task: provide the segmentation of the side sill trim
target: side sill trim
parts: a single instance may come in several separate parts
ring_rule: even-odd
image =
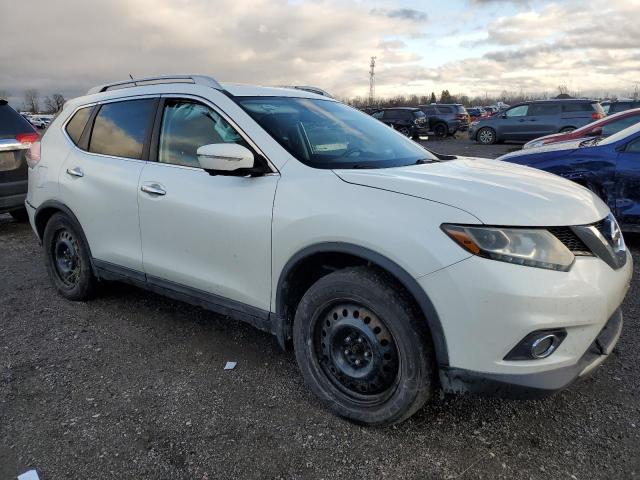
[[[239,302],[197,289],[146,274],[138,271],[93,258],[92,262],[97,273],[99,279],[125,282],[153,292],[209,310],[247,323],[265,332],[272,333],[270,312]]]

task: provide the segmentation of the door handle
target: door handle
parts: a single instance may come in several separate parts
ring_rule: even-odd
[[[152,183],[154,184],[142,185],[140,190],[148,194],[162,196],[166,194],[166,190],[159,185],[160,184]]]
[[[66,171],[67,174],[71,176],[78,177],[83,177],[84,175],[84,173],[81,168],[77,167],[73,167],[75,168],[68,168]]]

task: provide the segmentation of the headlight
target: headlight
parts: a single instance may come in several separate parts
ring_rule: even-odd
[[[541,140],[542,141],[535,141],[526,143],[523,147],[523,149],[534,148],[539,147],[545,145],[545,142]]]
[[[575,260],[574,255],[565,245],[546,229],[483,227],[443,224],[442,228],[445,233],[463,248],[476,255],[495,260],[521,265],[560,271],[568,271]]]

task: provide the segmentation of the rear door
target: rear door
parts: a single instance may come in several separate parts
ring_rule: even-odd
[[[138,182],[148,154],[148,147],[152,124],[158,102],[157,98],[146,97],[106,102],[95,107],[76,147],[72,148],[60,173],[59,184],[62,201],[74,212],[82,227],[89,243],[93,257],[107,267],[119,266],[141,274],[143,269],[138,211]],[[73,142],[72,136],[74,115],[65,127],[69,140]]]
[[[561,112],[561,105],[557,102],[551,102],[547,103],[534,103],[529,106],[528,117],[529,132],[533,138],[534,138],[559,132],[559,119]]]
[[[616,212],[619,222],[624,225],[625,230],[640,231],[640,136],[632,140],[618,153],[616,167],[616,178],[615,182],[616,194]]]

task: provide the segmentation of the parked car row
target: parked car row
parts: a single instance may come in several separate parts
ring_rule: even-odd
[[[467,131],[471,119],[464,106],[460,104],[430,104],[413,107],[393,107],[381,109],[371,112],[372,116],[378,119],[411,138],[417,138],[431,133],[438,137],[444,137],[454,134],[459,131]]]

